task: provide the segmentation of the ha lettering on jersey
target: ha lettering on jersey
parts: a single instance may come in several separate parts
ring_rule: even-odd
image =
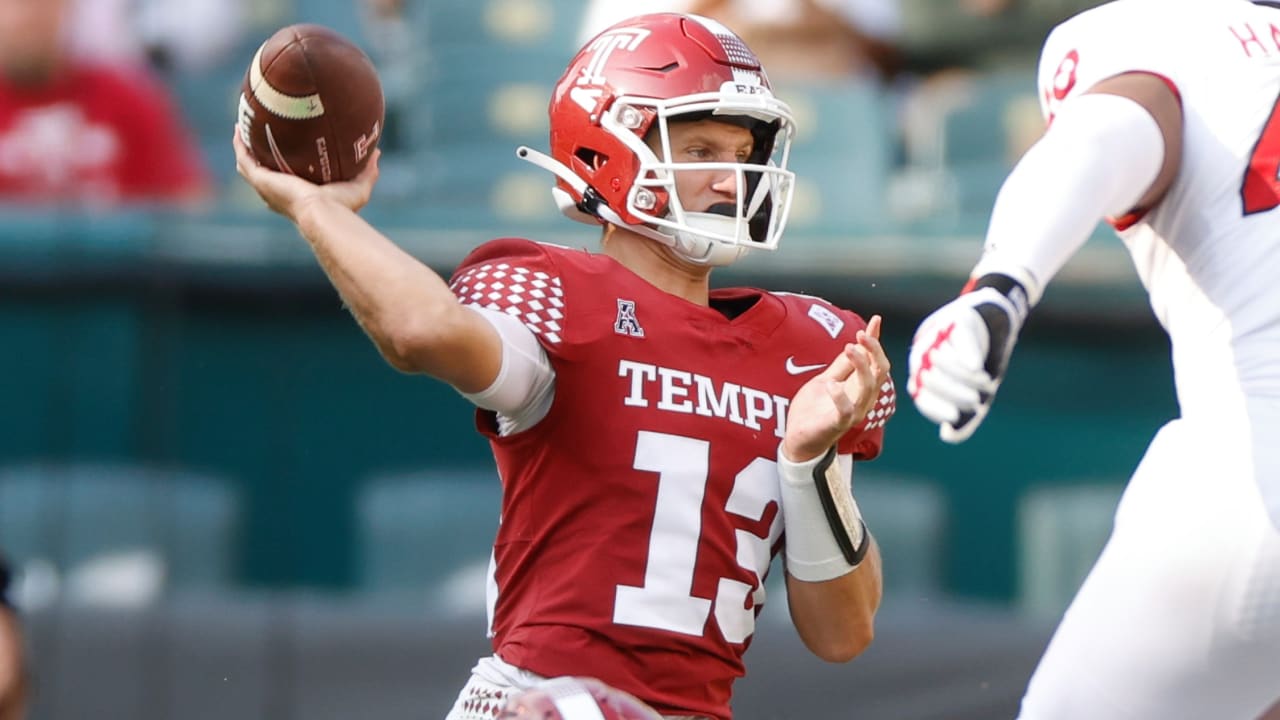
[[[712,378],[692,372],[623,359],[618,364],[618,375],[628,381],[626,394],[623,399],[623,406],[639,408],[653,408],[660,411],[719,418],[754,431],[771,430],[778,439],[784,437],[786,413],[790,399],[754,388],[730,382],[718,382]]]

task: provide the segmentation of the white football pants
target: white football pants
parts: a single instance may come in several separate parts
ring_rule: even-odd
[[[1062,620],[1028,686],[1019,718],[1025,720],[1255,720],[1280,697],[1280,410],[1255,402],[1246,421],[1241,411],[1194,421],[1182,419],[1169,423],[1156,435],[1121,499],[1110,540]]]

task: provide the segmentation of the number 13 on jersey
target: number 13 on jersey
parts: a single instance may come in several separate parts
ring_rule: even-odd
[[[702,529],[702,507],[710,469],[710,443],[704,440],[643,430],[638,435],[634,468],[657,474],[658,489],[642,587],[618,585],[615,592],[614,623],[659,629],[701,637],[714,607],[714,619],[727,642],[742,643],[754,632],[755,611],[765,600],[763,581],[771,560],[770,550],[782,532],[781,512],[776,514],[765,538],[740,529],[734,530],[738,565],[754,573],[754,585],[719,577],[714,601],[691,594]],[[724,511],[757,522],[761,520],[770,502],[778,502],[778,486],[776,461],[757,457],[737,474]],[[749,592],[753,597],[752,607],[745,606]]]

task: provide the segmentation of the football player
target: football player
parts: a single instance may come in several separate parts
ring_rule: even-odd
[[[478,661],[448,720],[485,719],[513,693],[551,677],[588,674],[643,700],[665,716],[730,719],[730,694],[762,604],[771,558],[783,548],[790,615],[805,645],[825,661],[848,661],[869,645],[881,593],[880,559],[851,492],[852,463],[876,457],[895,398],[877,316],[869,320],[814,297],[744,288],[710,290],[709,273],[751,251],[772,251],[784,232],[795,180],[786,162],[794,130],[790,109],[775,97],[755,55],[724,25],[694,15],[653,14],[622,21],[599,34],[576,55],[555,88],[550,105],[550,154],[520,147],[518,155],[555,174],[554,197],[567,216],[602,228],[602,253],[509,238],[483,244],[463,260],[448,285],[353,213],[369,199],[377,166],[351,183],[318,186],[259,167],[236,139],[239,170],[271,207],[295,222],[361,325],[394,367],[447,381],[477,405],[477,429],[489,439],[503,485],[501,521],[493,551],[488,620],[494,654]]]
[[[972,436],[991,406],[1021,327],[1052,277],[1104,217],[1109,218],[1131,253],[1157,318],[1169,334],[1180,417],[1161,427],[1124,491],[1110,540],[1063,618],[1026,691],[1020,715],[1024,720],[1257,718],[1280,694],[1280,318],[1280,8],[1244,0],[1120,0],[1079,14],[1054,30],[1042,48],[1038,90],[1049,129],[1012,170],[996,200],[982,254],[963,293],[922,321],[911,347],[909,391],[919,411],[939,425],[942,440],[958,443]]]

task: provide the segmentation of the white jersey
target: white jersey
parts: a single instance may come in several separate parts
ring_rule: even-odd
[[[1171,337],[1177,394],[1184,416],[1239,406],[1247,398],[1280,398],[1280,263],[1280,105],[1280,9],[1240,0],[1118,0],[1078,15],[1056,28],[1046,41],[1038,70],[1041,107],[1050,123],[1059,103],[1116,74],[1138,71],[1161,76],[1181,96],[1184,116],[1184,153],[1179,176],[1163,200],[1147,213],[1115,222],[1133,258],[1156,315]]]
[[[1280,445],[1280,290],[1280,9],[1238,0],[1118,0],[1065,21],[1049,36],[1041,60],[1039,83],[1043,110],[1050,121],[1063,101],[1118,73],[1147,72],[1163,78],[1181,97],[1184,121],[1182,165],[1169,191],[1155,207],[1114,221],[1149,293],[1154,313],[1170,335],[1181,418],[1168,422],[1155,437],[1126,488],[1109,541],[1062,620],[1030,682],[1019,720],[1259,718],[1280,693]]]

